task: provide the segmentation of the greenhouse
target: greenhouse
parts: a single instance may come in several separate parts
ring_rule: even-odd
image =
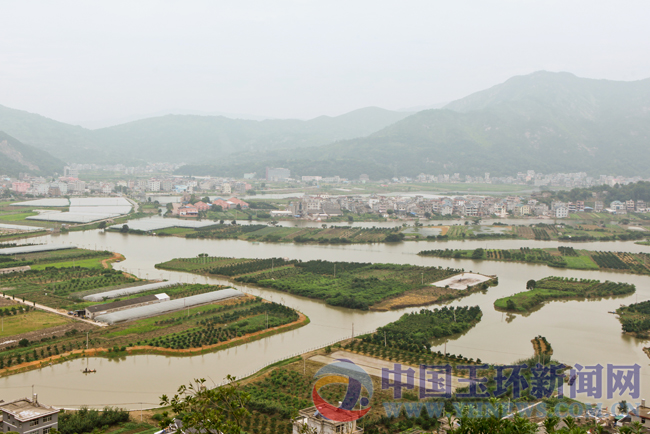
[[[180,310],[191,307],[236,297],[241,297],[245,295],[237,290],[230,288],[220,290],[179,299],[146,305],[123,310],[97,316],[95,320],[109,324],[113,324],[121,322],[151,317]]]
[[[34,245],[30,246],[20,246],[0,249],[0,255],[8,255],[6,256],[21,254],[36,253],[50,251],[70,249],[76,249],[78,246],[65,246],[43,245]]]
[[[154,290],[175,286],[180,284],[180,282],[172,281],[148,283],[141,285],[131,286],[94,294],[91,294],[83,297],[84,300],[96,302],[139,293]]]

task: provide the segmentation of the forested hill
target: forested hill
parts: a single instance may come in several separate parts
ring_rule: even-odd
[[[537,72],[526,76],[514,77],[501,84],[449,104],[442,109],[421,111],[364,138],[343,141],[300,152],[269,153],[238,157],[238,162],[243,159],[256,162],[267,161],[288,166],[298,174],[307,174],[304,169],[320,175],[339,175],[354,177],[365,172],[376,178],[423,173],[445,173],[509,175],[527,169],[548,173],[557,172],[587,171],[592,174],[650,175],[650,153],[646,152],[650,141],[650,79],[630,82],[621,82],[580,78],[568,73]]]
[[[17,177],[20,172],[27,172],[36,175],[52,175],[56,173],[62,174],[64,163],[45,152],[24,144],[0,130],[0,175],[7,175]]]
[[[313,147],[337,141],[367,136],[410,115],[410,113],[390,111],[375,107],[369,107],[353,111],[336,117],[322,116],[307,121],[291,119],[258,121],[226,118],[221,116],[175,115],[154,117],[96,130],[92,130],[70,125],[27,112],[0,106],[0,128],[25,143],[33,145],[69,162],[115,163],[134,164],[141,162],[183,162],[194,163],[208,161],[216,163],[233,152],[247,151],[253,153],[285,148]]]

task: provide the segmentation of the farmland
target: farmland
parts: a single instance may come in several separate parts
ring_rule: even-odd
[[[98,303],[84,300],[83,296],[148,282],[92,262],[115,257],[111,252],[96,252],[72,249],[27,255],[24,262],[37,261],[45,268],[0,274],[0,291],[6,296],[0,299],[0,312],[5,326],[0,347],[0,375],[20,369],[25,364],[40,361],[48,363],[54,358],[81,356],[83,350],[98,355],[115,355],[129,352],[160,353],[175,355],[186,355],[216,350],[306,324],[308,319],[290,308],[255,297],[245,295],[151,317],[99,327],[91,323],[78,321],[75,317],[47,312],[39,309],[40,304],[63,312],[80,310]],[[227,287],[201,284],[179,284],[163,289],[171,300],[217,291]],[[112,302],[161,293],[161,289],[153,289],[106,301]],[[72,266],[72,257],[80,259]]]
[[[487,289],[494,281],[486,282],[465,290],[457,290],[449,288],[432,288],[430,284],[459,273],[463,270],[437,267],[422,267],[406,265],[341,262],[285,260],[281,258],[259,259],[242,259],[200,256],[196,258],[180,258],[156,265],[157,268],[206,274],[222,275],[243,283],[254,284],[306,297],[324,300],[331,305],[363,310],[376,309],[387,300],[397,300],[406,295],[416,292],[425,291],[419,303],[408,305],[423,305],[461,297],[478,290]],[[397,302],[392,308],[402,307],[406,304]]]
[[[650,254],[644,253],[609,252],[583,250],[560,246],[556,248],[537,249],[533,248],[508,249],[504,250],[498,249],[484,249],[480,248],[472,250],[446,249],[429,250],[421,251],[418,255],[462,259],[483,260],[545,264],[552,267],[585,270],[599,270],[616,271],[637,274],[650,274]]]
[[[554,277],[548,277],[540,280],[528,282],[529,290],[506,297],[498,299],[494,302],[495,308],[506,311],[524,313],[530,312],[542,306],[545,302],[566,299],[591,299],[627,295],[634,293],[636,289],[634,285],[607,281],[601,282],[597,280]]]

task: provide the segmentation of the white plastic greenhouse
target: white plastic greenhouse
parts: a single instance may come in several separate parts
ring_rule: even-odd
[[[157,282],[134,286],[126,287],[104,292],[88,295],[83,297],[84,300],[89,301],[98,302],[107,299],[111,299],[147,291],[160,289],[175,286],[180,284],[180,282],[172,281],[166,281],[162,282]]]
[[[220,290],[169,301],[163,301],[156,303],[132,308],[97,316],[95,321],[100,321],[109,324],[113,324],[121,322],[151,317],[175,311],[181,310],[185,308],[214,302],[231,298],[244,296],[244,294],[237,290],[230,288]]]
[[[34,253],[59,250],[74,249],[78,246],[65,246],[43,245],[34,245],[32,246],[20,246],[0,249],[0,255],[10,255],[21,254]]]

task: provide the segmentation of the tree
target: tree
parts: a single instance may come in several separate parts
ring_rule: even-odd
[[[237,224],[236,220],[233,220],[231,223],[232,225],[236,225]]]
[[[225,434],[243,434],[244,418],[250,415],[245,406],[250,400],[250,395],[242,391],[239,385],[235,383],[235,378],[229,375],[227,379],[227,384],[210,389],[205,385],[206,379],[196,379],[187,386],[181,385],[178,390],[177,394],[170,398],[165,395],[161,397],[161,406],[171,406],[172,410],[183,423],[184,432],[193,431],[200,434],[208,434],[218,432]]]
[[[121,233],[128,233],[129,231],[129,226],[126,224],[124,224],[120,230]]]
[[[101,221],[98,226],[99,229],[103,229],[106,228],[107,224],[106,221]]]
[[[626,400],[621,400],[617,405],[617,409],[618,413],[623,414],[627,413],[627,404]]]
[[[511,299],[508,299],[506,303],[506,306],[508,310],[516,310],[516,306],[515,302]]]
[[[534,289],[536,285],[536,281],[532,279],[530,280],[528,280],[526,284],[526,289],[531,290],[533,290]]]
[[[210,198],[206,196],[201,199],[201,201],[207,204],[211,203]]]

